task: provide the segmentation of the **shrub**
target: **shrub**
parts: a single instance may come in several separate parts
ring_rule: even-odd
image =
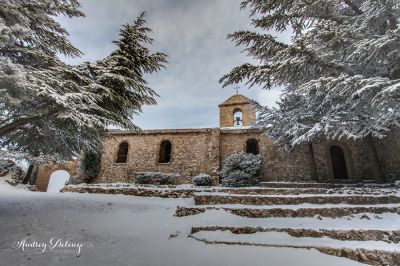
[[[13,161],[9,160],[0,160],[0,177],[2,177],[6,175],[16,167],[15,163]]]
[[[10,174],[9,178],[16,184],[22,182],[25,176],[25,173],[21,166],[17,164],[10,160],[0,160],[0,177],[6,176],[6,175]]]
[[[88,181],[90,181],[94,179],[98,174],[100,169],[101,161],[101,152],[91,151],[85,151],[83,154],[82,160],[81,161],[80,170],[82,177]]]
[[[135,178],[135,182],[139,184],[144,184],[165,185],[169,185],[176,184],[177,180],[180,176],[177,174],[171,173],[151,172],[137,172]]]
[[[234,154],[230,156],[224,160],[220,174],[221,178],[221,183],[223,186],[234,187],[240,187],[255,186],[259,185],[260,181],[261,156],[247,153],[240,153],[238,154]]]
[[[192,181],[194,185],[199,186],[212,186],[213,184],[213,180],[211,176],[207,174],[200,174],[192,178]]]

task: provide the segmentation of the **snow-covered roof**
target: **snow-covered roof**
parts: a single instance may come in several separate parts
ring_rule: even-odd
[[[136,134],[140,133],[147,134],[155,134],[159,133],[163,134],[168,133],[197,133],[208,132],[212,130],[219,129],[217,128],[180,128],[178,129],[156,129],[136,131],[121,130],[111,129],[108,131],[112,134]]]

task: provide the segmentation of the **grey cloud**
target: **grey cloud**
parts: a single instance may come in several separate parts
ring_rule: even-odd
[[[147,11],[146,18],[153,31],[152,37],[156,40],[151,50],[166,52],[169,56],[169,63],[166,69],[147,78],[151,87],[155,89],[160,96],[157,106],[144,107],[143,112],[140,116],[134,118],[135,123],[143,128],[218,127],[218,104],[234,93],[233,88],[221,89],[218,79],[236,66],[248,62],[252,62],[242,51],[244,47],[235,47],[234,43],[226,39],[226,35],[237,30],[251,29],[248,11],[239,9],[240,0],[110,0],[87,0],[82,2],[86,17],[77,19],[59,18],[60,22],[69,31],[72,42],[86,54],[81,59],[65,59],[69,63],[73,64],[85,61],[92,61],[102,58],[112,51],[113,47],[111,41],[117,38],[121,24],[130,23],[143,11]],[[276,88],[270,91],[262,91],[257,88],[247,89],[242,86],[241,93],[264,104],[273,105],[279,98],[280,89]],[[282,40],[289,41],[289,35],[272,33]]]

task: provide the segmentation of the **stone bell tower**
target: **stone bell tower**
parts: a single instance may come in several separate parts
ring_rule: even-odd
[[[237,94],[232,96],[225,101],[219,105],[220,115],[220,128],[227,127],[237,127],[248,126],[256,119],[256,114],[253,106],[250,99],[240,94]]]

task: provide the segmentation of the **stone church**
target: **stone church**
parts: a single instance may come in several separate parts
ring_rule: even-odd
[[[395,131],[382,141],[371,138],[357,141],[344,141],[334,140],[321,143],[312,143],[297,147],[290,152],[284,151],[277,146],[261,130],[251,127],[256,115],[250,100],[243,95],[235,94],[219,105],[220,126],[218,128],[168,129],[146,130],[140,133],[135,133],[124,131],[111,131],[111,136],[104,141],[104,150],[100,174],[93,182],[132,182],[135,172],[155,172],[176,173],[180,175],[183,181],[189,181],[190,177],[202,173],[206,173],[216,177],[223,161],[230,155],[234,153],[245,152],[261,155],[262,159],[261,177],[263,181],[316,181],[321,182],[346,181],[387,181],[400,176],[400,136],[399,131]]]

